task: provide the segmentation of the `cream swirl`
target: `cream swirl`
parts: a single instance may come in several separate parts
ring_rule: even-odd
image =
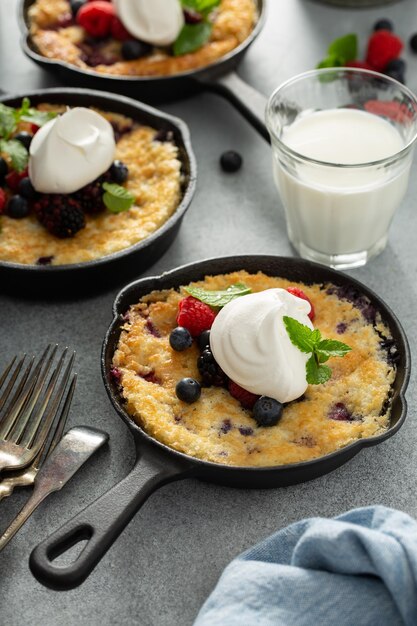
[[[85,107],[76,107],[51,120],[38,130],[30,144],[29,176],[34,188],[40,193],[49,193],[68,194],[78,190],[93,181],[107,170],[113,161],[115,152],[115,141],[112,126],[104,117]]]
[[[283,321],[284,316],[290,316],[313,330],[313,326],[308,316],[310,309],[310,303],[291,294],[284,289],[275,288],[237,298],[225,306],[216,317],[210,332],[210,344],[214,357],[219,365],[230,378],[245,389],[255,394],[269,396],[283,403],[293,400],[301,396],[307,388],[306,373],[306,363],[310,355],[303,353],[291,342]]]
[[[166,46],[172,44],[176,39],[184,24],[184,16],[180,0],[115,0],[114,4],[119,18],[127,29],[132,35],[145,42],[158,46]]]

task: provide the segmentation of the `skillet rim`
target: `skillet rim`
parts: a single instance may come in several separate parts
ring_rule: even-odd
[[[300,471],[308,474],[309,469],[330,465],[329,468],[320,474],[324,474],[341,465],[365,448],[377,445],[394,435],[402,427],[407,415],[407,402],[405,396],[411,374],[411,354],[408,340],[402,325],[393,311],[375,292],[356,279],[348,275],[329,268],[323,265],[299,258],[274,255],[250,254],[248,255],[231,255],[220,257],[213,257],[182,265],[158,275],[140,278],[131,282],[119,291],[113,303],[113,319],[107,331],[102,345],[101,360],[101,373],[105,389],[115,410],[132,431],[135,438],[141,437],[149,444],[154,445],[186,464],[192,464],[198,474],[198,469],[216,472],[223,471],[229,476],[235,474],[239,477],[240,472],[250,473],[254,476],[266,475],[285,475]],[[110,368],[107,364],[107,358],[113,344],[120,336],[122,321],[120,317],[123,313],[121,307],[127,294],[132,295],[146,283],[155,283],[151,290],[158,289],[157,284],[164,280],[175,279],[190,270],[199,271],[200,278],[214,272],[202,269],[212,264],[231,264],[223,272],[235,271],[245,269],[244,264],[254,260],[262,264],[273,263],[289,263],[292,270],[311,271],[323,273],[323,283],[328,280],[337,284],[337,277],[342,278],[342,284],[351,284],[374,303],[391,330],[395,330],[401,342],[400,351],[403,357],[397,368],[397,374],[394,384],[398,379],[398,374],[402,372],[402,380],[398,381],[399,389],[395,390],[391,400],[391,416],[395,405],[400,411],[399,419],[380,435],[360,439],[329,454],[307,461],[275,466],[244,466],[230,465],[208,461],[187,454],[170,447],[154,438],[141,428],[127,412],[117,398],[117,388],[111,383]],[[341,463],[333,465],[332,461],[341,456]],[[177,287],[182,284],[180,278],[176,282]],[[261,267],[258,271],[267,271]]]

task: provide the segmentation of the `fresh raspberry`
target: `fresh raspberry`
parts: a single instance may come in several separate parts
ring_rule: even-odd
[[[22,172],[20,173],[14,170],[13,170],[8,174],[6,175],[5,180],[7,185],[12,191],[17,192],[20,181],[24,178],[28,177],[28,170],[27,168]]]
[[[115,15],[115,11],[113,5],[105,0],[95,0],[82,6],[77,13],[76,18],[77,23],[84,28],[89,35],[99,38],[108,36],[110,32],[112,20]]]
[[[36,134],[36,133],[40,128],[41,127],[33,123],[31,125],[31,131],[33,135]]]
[[[350,60],[345,63],[345,67],[357,68],[362,69],[368,70],[372,70],[373,68],[370,64],[365,61],[357,60]]]
[[[310,305],[311,308],[308,316],[312,322],[313,321],[315,317],[315,312],[314,307],[311,301],[308,297],[300,288],[296,287],[290,287],[286,289],[286,290],[293,295],[297,297],[307,301]]]
[[[119,41],[126,41],[132,39],[132,35],[131,35],[117,16],[114,16],[111,23],[111,34],[113,38]]]
[[[252,409],[259,396],[254,394],[239,386],[238,384],[231,380],[229,380],[228,387],[229,392],[232,396],[239,401],[242,406],[247,409]]]
[[[6,205],[7,198],[4,189],[0,188],[0,214],[2,214]]]
[[[407,105],[394,101],[368,100],[364,105],[365,110],[376,115],[387,117],[401,124],[403,124],[410,120],[413,116],[413,112],[408,109]]]
[[[215,318],[215,314],[211,308],[206,304],[191,296],[189,296],[179,301],[179,311],[177,317],[177,325],[187,328],[192,336],[199,336],[203,331],[211,328]]]
[[[371,36],[368,42],[368,46],[366,58],[366,62],[370,64],[373,69],[380,72],[384,70],[389,61],[398,57],[400,54],[403,47],[403,43],[400,38],[389,31],[385,30],[378,30]]]

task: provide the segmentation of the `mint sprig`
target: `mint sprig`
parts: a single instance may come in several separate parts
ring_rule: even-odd
[[[23,98],[21,108],[16,108],[10,107],[0,102],[0,153],[7,154],[10,158],[13,169],[20,173],[25,169],[28,163],[29,155],[27,149],[18,141],[13,139],[13,135],[17,129],[19,122],[24,121],[36,124],[37,126],[41,126],[57,115],[53,112],[41,111],[30,107],[30,102],[28,98]]]
[[[184,9],[190,9],[200,14],[204,17],[207,17],[212,10],[220,4],[220,0],[181,0],[181,3]]]
[[[121,186],[116,184],[104,182],[102,186],[105,192],[103,195],[103,202],[109,211],[116,214],[127,210],[131,208],[135,201],[135,197],[128,190]]]
[[[208,290],[198,287],[186,287],[185,291],[195,298],[213,307],[223,307],[233,300],[244,295],[251,293],[251,289],[243,283],[237,283],[232,285],[225,290]]]
[[[209,40],[212,29],[212,24],[209,20],[209,16],[213,9],[220,4],[220,0],[180,0],[184,9],[189,9],[201,16],[201,21],[195,24],[185,24],[181,30],[176,40],[173,45],[173,52],[174,56],[180,56],[194,51],[200,48]]]
[[[23,146],[21,142],[13,139],[5,140],[7,139],[0,139],[0,153],[5,153],[9,155],[13,169],[20,173],[24,171],[27,166],[28,162],[29,155],[27,149]]]
[[[344,66],[348,61],[355,60],[358,54],[358,40],[356,34],[351,33],[334,40],[329,46],[327,50],[327,56],[316,65],[317,69],[323,68]]]
[[[284,316],[283,319],[287,332],[292,343],[303,353],[312,353],[306,364],[306,379],[309,384],[322,384],[328,381],[331,377],[331,368],[327,366],[323,365],[331,357],[344,357],[351,349],[348,345],[336,340],[328,339],[323,339],[318,329],[312,330],[307,326],[288,316]]]
[[[30,106],[30,100],[27,98],[23,98],[21,108],[16,108],[10,107],[0,102],[0,137],[6,140],[8,140],[16,130],[20,121],[24,121],[36,124],[37,126],[41,126],[50,120],[54,118],[57,114],[51,111],[40,111]]]

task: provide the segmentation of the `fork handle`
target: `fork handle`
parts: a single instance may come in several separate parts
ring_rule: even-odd
[[[0,538],[0,551],[5,547],[18,531],[38,506],[50,493],[39,491],[34,493],[23,507],[15,518]]]
[[[148,452],[146,448],[142,448],[141,455],[130,473],[110,490],[100,497],[41,543],[32,551],[29,562],[32,573],[41,583],[50,588],[60,590],[67,590],[79,586],[89,575],[142,505],[156,489],[170,482],[188,477],[191,472],[190,466],[184,462],[179,463],[167,458],[167,454],[159,456],[155,450]],[[55,563],[54,559],[63,554],[73,546],[83,540],[88,540],[82,551],[73,563],[64,567]]]

